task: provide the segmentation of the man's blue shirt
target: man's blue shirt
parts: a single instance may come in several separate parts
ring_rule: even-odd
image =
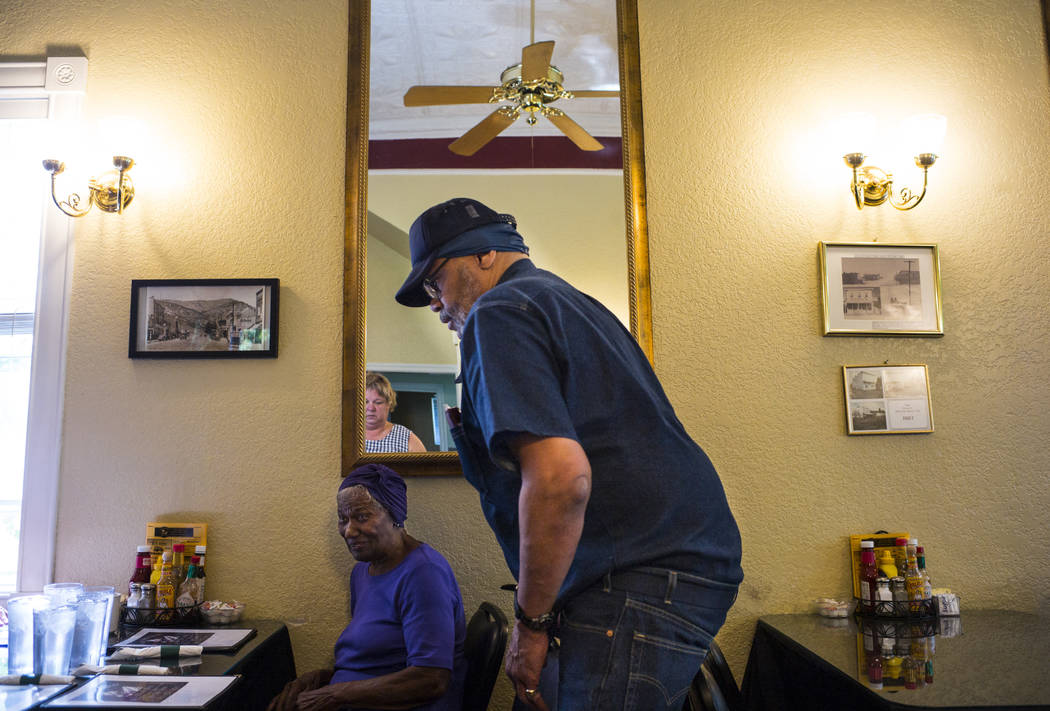
[[[521,486],[520,473],[508,443],[517,434],[569,438],[581,443],[592,469],[591,494],[576,555],[559,594],[559,604],[611,571],[642,565],[671,567],[728,583],[741,581],[740,537],[720,481],[708,457],[684,430],[643,352],[618,319],[601,304],[525,258],[510,265],[496,286],[478,298],[467,320],[461,342],[463,437],[458,443],[466,478],[478,489],[484,514],[494,531],[515,579],[519,571],[518,497]]]

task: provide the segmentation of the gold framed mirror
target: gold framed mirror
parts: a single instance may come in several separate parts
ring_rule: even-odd
[[[370,1],[350,0],[349,18],[346,131],[342,397],[342,475],[368,462],[382,462],[404,475],[461,475],[458,456],[455,452],[368,454],[364,452],[364,412],[367,246]],[[631,331],[648,357],[653,360],[651,304],[646,207],[637,11],[637,0],[616,0],[619,66],[627,272],[627,295]]]

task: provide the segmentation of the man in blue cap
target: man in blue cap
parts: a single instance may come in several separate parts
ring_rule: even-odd
[[[461,338],[462,426],[453,429],[465,476],[479,492],[483,510],[517,582],[514,628],[505,666],[521,702],[543,710],[555,690],[540,688],[540,675],[553,637],[561,641],[557,698],[561,709],[631,709],[680,708],[692,680],[735,598],[742,576],[739,532],[710,459],[684,430],[644,354],[614,314],[555,275],[534,266],[512,216],[498,213],[472,198],[456,198],[427,209],[409,230],[412,271],[395,296],[404,306],[428,306]]]

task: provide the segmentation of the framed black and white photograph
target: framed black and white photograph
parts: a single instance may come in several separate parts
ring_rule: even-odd
[[[133,280],[131,291],[129,358],[276,358],[278,351],[278,323],[279,279],[173,279],[169,280]]]
[[[934,430],[927,366],[923,364],[903,365],[843,365],[847,429],[849,435],[927,433]]]
[[[938,246],[931,244],[835,243],[821,242],[819,246],[822,283],[823,327],[826,335],[943,336]]]

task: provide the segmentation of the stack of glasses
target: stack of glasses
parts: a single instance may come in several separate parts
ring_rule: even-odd
[[[36,674],[67,675],[82,665],[99,665],[106,652],[114,591],[112,586],[85,586],[79,583],[56,583],[44,586],[44,593],[12,596],[7,603],[9,621],[8,674]]]

